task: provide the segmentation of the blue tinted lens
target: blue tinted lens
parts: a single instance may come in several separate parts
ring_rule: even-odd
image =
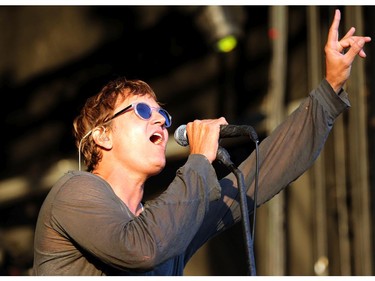
[[[136,114],[137,112],[139,116],[144,119],[147,120],[151,117],[152,114],[150,106],[144,103],[138,103],[136,106]]]
[[[167,128],[171,126],[171,117],[167,111],[161,108],[160,108],[158,112],[165,118],[165,127],[167,127]]]
[[[147,104],[143,103],[138,103],[136,106],[135,110],[139,117],[146,120],[150,119],[151,115],[152,115],[152,111],[151,107]],[[161,108],[157,110],[159,114],[161,114],[165,119],[165,127],[170,127],[171,125],[171,117],[167,111]]]

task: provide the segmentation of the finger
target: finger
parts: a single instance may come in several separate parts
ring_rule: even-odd
[[[357,45],[360,40],[364,40],[363,45],[366,43],[371,41],[371,38],[367,36],[361,37],[363,36],[352,36],[352,37],[344,39],[342,39],[339,43],[342,48],[343,46],[343,49],[351,47]],[[362,57],[366,57],[366,55],[362,48],[358,54]]]
[[[360,57],[365,58],[367,56],[363,49],[358,53]]]
[[[217,120],[220,125],[228,125],[228,123],[226,119],[224,118],[226,117],[221,117],[217,119]]]
[[[338,30],[340,22],[341,16],[340,10],[336,9],[333,21],[329,30],[328,37],[328,43],[335,44],[337,43],[338,39]]]
[[[351,46],[356,39],[355,37],[352,37],[348,38],[343,38],[343,39],[339,41],[339,43],[343,48],[347,48]]]
[[[363,58],[365,58],[367,56],[363,49],[361,49],[361,52],[360,50],[359,55]],[[364,40],[364,45],[369,42],[371,41],[371,37],[367,37],[367,36],[363,38]]]
[[[355,32],[356,29],[353,27],[351,27],[345,35],[340,41],[351,37]]]
[[[371,38],[366,36],[352,36],[350,37],[341,39],[339,43],[342,46],[346,48],[347,48],[354,44],[354,42],[361,40],[361,39],[364,40],[365,43],[371,41]]]
[[[366,57],[366,55],[364,51],[363,52],[363,48],[365,44],[365,40],[363,38],[359,38],[361,39],[351,41],[351,44],[350,48],[346,54],[346,56],[350,58],[351,61],[354,60],[354,59],[357,54],[362,57]]]

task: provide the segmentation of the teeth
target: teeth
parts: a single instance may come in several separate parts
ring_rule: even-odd
[[[160,144],[162,142],[163,138],[161,134],[157,133],[155,133],[155,134],[151,136],[150,140],[155,144]]]

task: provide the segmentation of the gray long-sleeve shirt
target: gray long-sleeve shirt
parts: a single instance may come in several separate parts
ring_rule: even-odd
[[[208,240],[227,229],[240,220],[241,215],[235,176],[231,174],[219,181],[212,166],[203,155],[190,155],[185,165],[178,170],[175,178],[164,193],[155,199],[147,202],[144,211],[136,218],[115,194],[109,184],[99,177],[88,172],[72,171],[64,175],[53,187],[46,198],[40,211],[35,234],[33,275],[182,275],[184,267],[193,254]],[[265,139],[261,143],[259,147],[260,164],[258,206],[269,200],[310,167],[318,156],[333,125],[334,121],[349,105],[346,92],[342,91],[339,95],[335,94],[327,81],[323,80],[317,89],[313,90],[295,111]],[[244,176],[248,197],[248,208],[252,211],[255,168],[255,156],[253,152],[239,167]]]

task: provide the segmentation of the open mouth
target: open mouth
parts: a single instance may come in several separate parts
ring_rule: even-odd
[[[161,144],[163,140],[163,136],[162,135],[158,133],[154,133],[150,138],[150,141],[155,144]]]

